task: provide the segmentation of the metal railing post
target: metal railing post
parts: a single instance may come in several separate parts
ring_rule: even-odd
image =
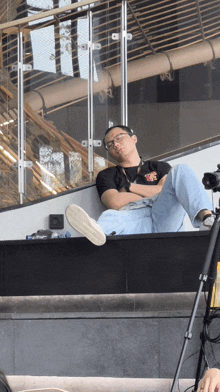
[[[121,14],[121,121],[122,125],[128,125],[128,113],[127,82],[127,1],[122,1]]]
[[[23,197],[25,192],[24,187],[24,102],[23,79],[23,35],[19,27],[18,34],[18,90],[18,188],[20,199],[20,204],[23,204]]]
[[[93,144],[94,130],[93,109],[93,81],[94,77],[93,62],[93,41],[92,32],[93,34],[92,27],[92,12],[88,10],[88,28],[89,32],[88,47],[88,65],[89,69],[88,78],[88,170],[90,174],[90,180],[92,183],[93,171]]]

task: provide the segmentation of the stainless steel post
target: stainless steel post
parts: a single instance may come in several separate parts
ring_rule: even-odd
[[[89,33],[88,46],[88,65],[89,69],[88,78],[88,170],[90,174],[90,180],[92,183],[93,171],[93,147],[94,129],[93,108],[93,82],[94,78],[93,61],[93,52],[92,21],[92,12],[88,10],[88,29]]]
[[[24,103],[23,80],[23,35],[19,27],[18,34],[18,188],[20,199],[20,204],[23,204],[23,197],[25,192],[24,185],[24,128]]]
[[[127,1],[122,1],[121,14],[121,121],[122,125],[128,125],[128,108],[127,87]]]

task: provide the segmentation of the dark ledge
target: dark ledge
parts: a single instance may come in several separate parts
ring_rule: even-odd
[[[93,317],[97,318],[116,317],[190,317],[196,293],[165,293],[161,294],[123,294],[101,295],[77,295],[53,296],[0,297],[0,318],[45,318],[89,318]],[[205,306],[205,301],[203,293],[200,299],[197,316],[204,316]]]

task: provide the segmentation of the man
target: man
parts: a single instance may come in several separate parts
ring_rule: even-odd
[[[104,144],[112,158],[117,162],[117,166],[105,169],[98,174],[96,184],[101,201],[107,209],[96,222],[87,215],[85,211],[75,205],[70,205],[66,211],[66,216],[71,226],[85,236],[96,245],[103,245],[106,240],[106,235],[116,235],[165,232],[177,232],[183,230],[183,220],[187,212],[194,227],[198,227],[202,230],[211,228],[214,222],[214,217],[211,211],[211,203],[203,187],[191,169],[185,165],[178,165],[172,168],[167,162],[147,161],[143,162],[137,150],[137,138],[128,127],[120,125],[109,128],[105,133]]]
[[[214,368],[207,370],[203,377],[199,382],[197,392],[219,392],[220,390],[220,370],[216,369],[217,368]]]

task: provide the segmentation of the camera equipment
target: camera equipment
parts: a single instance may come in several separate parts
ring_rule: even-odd
[[[210,241],[202,271],[199,277],[200,283],[195,299],[188,326],[184,337],[184,341],[173,382],[170,392],[175,392],[179,375],[188,343],[192,336],[192,329],[199,303],[200,297],[204,287],[205,283],[209,285],[208,296],[206,303],[206,310],[203,323],[205,328],[206,324],[210,321],[211,313],[212,309],[211,304],[213,289],[217,273],[217,265],[219,260],[220,248],[220,208],[215,208],[215,220],[211,230]],[[217,164],[218,170],[212,173],[205,173],[202,182],[206,189],[210,189],[214,192],[220,191],[220,164]],[[201,344],[198,363],[194,388],[193,392],[196,392],[198,387],[199,381],[201,374],[201,366],[204,359],[207,366],[208,366],[204,351],[204,348],[207,337],[203,332],[200,336]],[[219,336],[216,339],[218,342]],[[220,206],[220,199],[219,204]]]
[[[195,298],[191,314],[188,325],[187,330],[184,336],[184,341],[180,357],[178,363],[172,386],[171,392],[176,392],[177,383],[186,350],[188,342],[192,339],[192,330],[201,295],[205,284],[209,286],[207,302],[206,306],[206,310],[203,322],[205,326],[210,318],[211,306],[211,298],[213,290],[214,283],[216,278],[217,266],[219,258],[220,250],[220,209],[216,208],[214,225],[212,226],[209,245],[206,256],[202,271],[199,277],[200,284]],[[197,368],[195,384],[193,392],[196,392],[198,388],[198,385],[201,373],[201,366],[204,359],[207,366],[207,362],[204,351],[206,336],[202,333],[200,336],[202,342],[201,345],[198,364]],[[207,292],[207,286],[205,290]]]
[[[217,165],[218,169],[218,170],[212,173],[204,173],[204,178],[203,176],[202,182],[206,190],[211,190],[214,192],[220,192],[220,164]]]

